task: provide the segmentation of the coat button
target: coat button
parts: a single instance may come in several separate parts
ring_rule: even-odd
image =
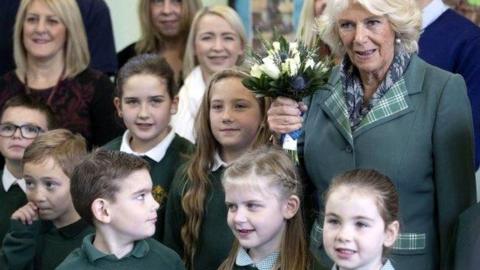
[[[348,153],[352,153],[353,151],[352,147],[349,145],[347,145],[345,149],[346,152]]]

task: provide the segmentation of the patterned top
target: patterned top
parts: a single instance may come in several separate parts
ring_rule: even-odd
[[[120,134],[122,128],[116,123],[114,118],[113,91],[114,87],[109,78],[99,72],[89,69],[87,69],[82,72],[73,78],[66,79],[60,82],[56,91],[52,99],[51,107],[59,123],[59,127],[68,129],[78,133],[85,137],[90,146],[95,145],[100,146],[106,143]],[[25,93],[25,88],[23,82],[21,82],[14,71],[10,71],[0,78],[0,109],[8,99],[18,94]],[[54,87],[44,89],[37,89],[30,91],[33,97],[45,102],[47,101]]]
[[[271,270],[277,261],[279,257],[279,252],[275,252],[271,254],[258,263],[255,263],[247,252],[246,250],[241,247],[240,246],[236,259],[236,265],[241,266],[253,266],[257,268],[259,270]]]
[[[351,128],[354,130],[359,126],[363,118],[371,111],[373,107],[377,105],[382,98],[402,76],[410,60],[410,55],[399,48],[396,52],[392,63],[388,70],[384,80],[380,84],[368,102],[364,102],[364,96],[362,84],[358,70],[351,62],[348,57],[345,57],[340,69],[341,70],[340,79],[343,83],[344,94],[349,116]]]

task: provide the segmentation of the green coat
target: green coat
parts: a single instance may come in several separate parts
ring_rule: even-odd
[[[387,92],[378,105],[372,109],[352,135],[338,70],[333,71],[330,81],[331,87],[327,87],[316,92],[309,102],[309,107],[304,120],[304,132],[298,143],[299,155],[309,180],[317,190],[319,195],[323,194],[334,176],[347,170],[358,168],[369,168],[378,170],[392,179],[398,191],[400,200],[401,238],[392,254],[393,266],[398,270],[409,269],[438,270],[445,256],[453,223],[460,213],[474,203],[476,198],[474,173],[472,120],[470,105],[466,92],[466,86],[461,76],[452,74],[434,67],[413,55],[404,75],[404,80],[400,80]],[[312,230],[312,239],[313,251],[325,261],[320,230],[317,223]]]
[[[477,204],[469,208],[460,215],[456,230],[456,236],[455,245],[453,246],[454,256],[454,267],[451,269],[472,270],[477,270],[480,265],[480,203]]]
[[[158,211],[156,226],[156,231],[154,238],[162,242],[163,239],[165,208],[167,196],[172,181],[177,170],[186,160],[186,156],[192,152],[193,146],[189,141],[175,134],[174,138],[167,150],[164,157],[158,162],[157,162],[147,157],[144,158],[150,163],[150,173],[153,184],[153,193],[154,197],[161,206]],[[104,148],[111,150],[120,150],[122,139],[121,135],[105,145]]]
[[[209,177],[211,184],[210,188],[206,197],[204,217],[203,218],[199,238],[197,245],[197,251],[194,260],[194,270],[216,270],[227,257],[230,251],[234,238],[233,234],[227,224],[227,209],[225,205],[225,196],[221,183],[221,179],[224,169],[222,168],[210,173]],[[176,176],[169,194],[167,205],[165,221],[165,233],[164,244],[176,251],[183,258],[183,243],[181,239],[181,229],[185,222],[186,218],[181,203],[182,198],[185,193],[187,183],[184,175],[180,170],[178,176]]]

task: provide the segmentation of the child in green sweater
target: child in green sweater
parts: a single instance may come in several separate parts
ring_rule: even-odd
[[[166,208],[164,243],[182,255],[189,269],[217,269],[227,256],[233,242],[234,237],[227,225],[226,219],[227,213],[224,202],[225,198],[221,182],[221,177],[225,168],[250,149],[267,143],[271,135],[266,124],[266,110],[267,106],[265,98],[256,96],[242,84],[242,80],[246,75],[239,70],[227,69],[213,75],[205,94],[196,121],[197,146],[192,158],[185,166],[184,170],[179,170],[170,190]]]
[[[123,120],[127,130],[124,135],[113,140],[103,147],[107,149],[120,151],[144,157],[150,163],[150,174],[152,178],[154,197],[160,205],[164,205],[167,193],[176,170],[184,161],[184,154],[191,152],[193,145],[187,140],[177,135],[170,125],[171,115],[176,113],[178,100],[173,72],[166,60],[155,54],[144,54],[132,58],[123,66],[118,75],[116,94],[114,101],[118,114]],[[162,242],[164,218],[164,208],[160,207],[158,213],[155,238]]]
[[[118,269],[151,269],[180,270],[184,269],[183,263],[176,253],[155,240],[146,238],[154,235],[159,205],[152,196],[152,183],[149,173],[149,164],[143,159],[123,152],[98,149],[91,154],[76,168],[72,178],[71,191],[75,207],[83,218],[95,227],[95,234],[88,235],[84,238],[82,246],[71,253],[57,269],[61,270]]]
[[[5,160],[5,164],[0,174],[2,178],[2,184],[0,188],[0,244],[9,228],[10,222],[10,218],[14,211],[27,203],[25,182],[23,178],[23,169],[22,160],[25,149],[40,134],[50,129],[55,128],[56,124],[53,114],[50,108],[46,105],[25,95],[19,95],[13,97],[6,101],[0,115],[0,151]]]
[[[23,159],[23,172],[27,190],[28,203],[13,213],[11,217],[11,226],[9,232],[5,237],[0,258],[0,269],[53,269],[75,248],[79,246],[84,235],[91,231],[87,224],[80,218],[73,205],[70,193],[70,177],[75,167],[86,153],[86,141],[81,135],[75,135],[66,129],[57,129],[39,135],[25,151]]]

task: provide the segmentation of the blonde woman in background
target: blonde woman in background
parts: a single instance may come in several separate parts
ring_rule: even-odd
[[[247,44],[245,30],[239,15],[230,7],[223,5],[214,5],[209,7],[204,8],[197,13],[193,20],[187,42],[183,64],[184,84],[178,93],[179,99],[178,111],[172,118],[172,125],[176,133],[194,143],[195,139],[193,124],[210,77],[216,72],[241,64],[243,60],[244,50]]]
[[[81,134],[86,138],[90,146],[95,145],[102,145],[114,138],[120,133],[120,127],[115,124],[114,117],[114,107],[112,101],[114,87],[109,78],[101,73],[88,68],[90,58],[85,31],[79,9],[75,0],[22,0],[16,18],[14,33],[14,56],[16,69],[9,72],[0,78],[0,107],[11,97],[18,94],[24,93],[47,104],[57,116],[59,121],[59,126]]]

